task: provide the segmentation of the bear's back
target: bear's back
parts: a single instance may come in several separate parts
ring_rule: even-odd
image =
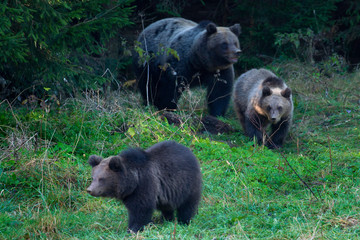
[[[187,169],[200,169],[199,164],[195,156],[190,149],[174,141],[166,141],[155,144],[146,150],[150,157],[150,161],[161,167],[164,166],[172,166],[173,168],[186,170]]]
[[[138,41],[145,45],[144,37],[146,38],[146,42],[148,51],[152,52],[156,52],[160,50],[160,47],[171,47],[173,41],[179,42],[179,36],[181,36],[182,40],[190,39],[193,38],[189,35],[196,34],[193,30],[198,24],[192,21],[186,19],[180,18],[167,18],[158,21],[151,24],[143,30],[143,32],[138,36]]]
[[[236,81],[236,88],[240,90],[238,91],[248,92],[254,89],[261,85],[264,80],[270,77],[276,77],[276,75],[270,71],[265,69],[251,69],[245,73],[240,76]]]
[[[265,69],[252,69],[239,76],[237,79],[235,83],[234,90],[234,99],[238,102],[242,102],[246,104],[253,99],[257,97],[258,94],[261,89],[262,82],[266,79],[270,77],[276,77],[276,75],[270,71]]]
[[[182,145],[172,141],[164,141],[156,144],[146,150],[147,153],[150,157],[149,161],[154,175],[154,185],[157,185],[159,190],[158,192],[157,205],[168,205],[174,208],[176,208],[187,199],[191,195],[200,197],[201,192],[202,180],[200,166],[195,156],[190,150],[190,149]]]

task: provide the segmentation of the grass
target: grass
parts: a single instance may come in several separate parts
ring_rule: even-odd
[[[90,92],[76,99],[70,99],[61,105],[49,100],[43,108],[30,104],[15,108],[5,101],[0,104],[0,239],[228,239],[360,239],[360,147],[360,71],[350,74],[339,72],[325,75],[315,67],[296,62],[287,62],[268,66],[286,80],[294,92],[295,112],[294,123],[284,148],[279,152],[256,146],[245,137],[232,109],[222,120],[233,126],[236,132],[214,135],[196,133],[200,127],[199,116],[204,115],[203,91],[187,92],[182,100],[179,114],[182,120],[181,126],[170,125],[161,118],[161,113],[141,106],[139,95],[126,91],[121,91],[105,98]],[[118,153],[128,146],[146,148],[157,142],[170,139],[177,141],[191,148],[201,163],[204,184],[202,199],[198,213],[189,226],[178,225],[175,221],[162,223],[158,211],[154,216],[154,223],[147,226],[144,231],[134,235],[127,233],[127,212],[124,206],[114,199],[95,198],[85,193],[91,178],[91,167],[87,165],[88,155],[95,154],[106,156]],[[303,184],[293,170],[308,184],[313,193]]]

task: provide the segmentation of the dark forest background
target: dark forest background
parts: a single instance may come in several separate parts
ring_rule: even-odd
[[[50,99],[58,101],[67,97],[76,95],[87,89],[98,89],[102,92],[129,85],[134,78],[131,67],[131,53],[137,36],[143,27],[157,20],[168,17],[182,17],[198,22],[202,20],[210,20],[221,26],[229,26],[235,23],[241,23],[243,33],[239,36],[243,53],[235,67],[237,75],[254,67],[259,67],[274,61],[285,61],[296,58],[300,61],[308,62],[321,69],[328,67],[339,68],[339,71],[352,71],[360,63],[360,0],[264,0],[220,0],[212,1],[198,0],[186,1],[162,0],[158,1],[146,0],[100,0],[94,1],[46,0],[12,0],[0,2],[0,98],[9,100],[13,103],[23,103],[30,100]]]

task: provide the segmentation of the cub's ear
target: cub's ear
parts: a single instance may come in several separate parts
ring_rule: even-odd
[[[91,155],[89,158],[88,162],[90,166],[91,165],[93,167],[97,166],[102,160],[103,158],[99,156],[95,155]]]
[[[232,26],[229,28],[236,36],[239,36],[241,33],[241,28],[240,24],[236,24]]]
[[[217,31],[216,25],[214,23],[210,23],[206,26],[207,34],[210,35],[216,33]]]
[[[125,169],[123,164],[121,160],[121,157],[117,156],[115,156],[111,158],[109,162],[109,167],[112,171],[117,172],[124,171]]]
[[[262,90],[262,94],[264,98],[265,97],[271,95],[272,93],[271,89],[267,86],[264,86]]]
[[[282,96],[286,98],[290,98],[291,94],[292,93],[290,88],[285,88],[287,89],[284,89],[281,93]]]

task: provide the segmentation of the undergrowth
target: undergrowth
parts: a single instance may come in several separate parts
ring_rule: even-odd
[[[324,74],[320,69],[296,62],[288,62],[267,66],[284,78],[294,93],[295,111],[294,123],[283,149],[276,151],[255,145],[245,137],[232,108],[222,120],[234,127],[234,132],[215,135],[200,132],[201,124],[198,117],[206,114],[203,91],[189,91],[184,95],[178,113],[182,123],[178,126],[169,124],[161,113],[150,107],[142,107],[139,95],[129,91],[122,90],[104,98],[93,92],[88,92],[75,99],[70,99],[61,105],[49,102],[46,107],[33,106],[30,102],[21,107],[15,107],[5,101],[0,104],[0,239],[121,239],[125,237],[132,239],[355,239],[360,237],[359,191],[360,155],[359,145],[360,141],[360,71],[350,74],[342,72]],[[154,215],[154,223],[147,226],[144,231],[134,235],[127,233],[127,211],[121,203],[113,199],[95,198],[85,193],[91,178],[91,168],[86,161],[91,154],[106,156],[116,154],[129,146],[146,148],[160,141],[171,139],[188,146],[200,160],[203,177],[203,194],[198,213],[189,226],[179,225],[175,222],[161,222],[159,212]]]

